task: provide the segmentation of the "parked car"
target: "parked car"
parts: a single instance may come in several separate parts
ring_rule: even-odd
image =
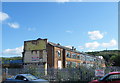
[[[88,83],[120,83],[120,72],[111,72],[107,74],[100,79],[98,80],[94,80]]]
[[[9,78],[3,81],[2,83],[49,83],[49,81],[48,80],[40,79],[30,74],[19,74],[11,78]]]

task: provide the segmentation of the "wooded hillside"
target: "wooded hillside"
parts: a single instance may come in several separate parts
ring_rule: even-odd
[[[103,51],[90,52],[85,52],[91,55],[99,56],[103,56],[104,60],[105,59],[107,67],[108,66],[120,66],[120,50],[105,50]]]

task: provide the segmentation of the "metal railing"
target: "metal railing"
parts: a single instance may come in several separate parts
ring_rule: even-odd
[[[7,69],[2,69],[2,72],[3,80],[7,78],[9,78],[17,74],[23,74],[23,73],[27,74],[27,73],[37,76],[37,77],[45,79],[51,81],[87,81],[87,82],[92,80],[96,78],[96,79],[99,78],[95,76],[95,69],[97,68],[91,68],[81,67],[79,68],[72,68],[56,69],[50,68],[46,70],[42,68],[41,69],[39,68],[28,68],[24,69],[26,68],[18,69],[13,69],[9,68],[11,69],[5,68]],[[100,68],[98,69],[103,69],[105,73],[105,74],[111,72],[116,71],[120,71],[120,67],[108,67],[104,68]]]

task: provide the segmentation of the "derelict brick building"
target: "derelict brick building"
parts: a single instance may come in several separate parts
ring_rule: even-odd
[[[48,39],[44,39],[38,38],[39,39],[35,40],[24,41],[24,48],[23,57],[24,67],[31,67],[46,68],[46,69],[49,68],[74,68],[82,66],[80,65],[90,67],[96,66],[100,66],[105,67],[105,64],[104,59],[90,55],[77,51],[74,47],[70,48],[68,48],[59,44],[56,44],[48,41]]]

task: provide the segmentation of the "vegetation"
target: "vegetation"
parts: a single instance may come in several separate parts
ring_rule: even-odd
[[[104,60],[105,58],[106,66],[120,66],[120,50],[105,50],[103,51],[89,52],[85,52],[88,54],[96,56],[103,56]],[[7,58],[3,57],[2,60],[3,61],[5,61],[10,60],[8,61],[13,60],[22,60],[22,57],[13,57]]]
[[[22,57],[9,57],[11,58],[6,57],[2,57],[2,61],[11,60],[22,60]]]
[[[103,56],[103,58],[104,58],[106,62],[106,66],[120,66],[119,62],[120,64],[120,50],[104,50],[104,51],[90,52],[86,52],[89,54],[96,56]]]
[[[8,57],[10,58],[6,57],[2,57],[1,60],[2,58],[2,64],[3,62],[2,67],[5,68],[22,68],[22,64],[14,63],[4,64],[7,60],[8,62],[14,60],[22,60],[22,57]]]

